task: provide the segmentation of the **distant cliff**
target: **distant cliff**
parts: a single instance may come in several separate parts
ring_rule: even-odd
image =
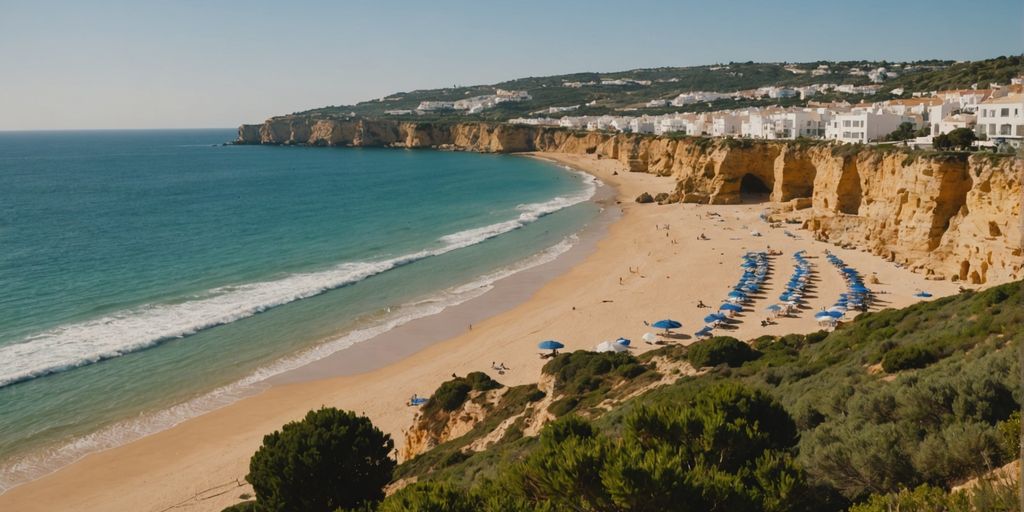
[[[439,148],[484,152],[544,151],[598,155],[619,160],[630,170],[674,177],[678,181],[670,201],[728,204],[742,201],[741,187],[748,174],[770,191],[770,199],[801,210],[804,226],[820,237],[842,245],[853,245],[935,276],[972,283],[1002,282],[1024,278],[1021,230],[1022,177],[1024,166],[1019,159],[986,155],[936,154],[792,141],[758,141],[658,137],[647,135],[576,132],[555,128],[483,123],[440,124],[367,120],[347,121],[293,116],[272,118],[261,125],[241,125],[238,144],[300,144],[316,146]]]

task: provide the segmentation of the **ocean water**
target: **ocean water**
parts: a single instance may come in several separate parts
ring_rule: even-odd
[[[224,146],[232,130],[0,133],[0,490],[38,476],[85,455],[167,427],[259,389],[262,380],[367,339],[390,328],[484,294],[495,280],[556,257],[570,247],[575,233],[598,213],[596,205],[588,201],[599,184],[585,176],[539,160],[503,155],[378,149]]]

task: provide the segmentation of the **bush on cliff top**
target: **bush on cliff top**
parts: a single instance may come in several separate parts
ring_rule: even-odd
[[[424,415],[430,416],[439,411],[451,412],[462,406],[471,391],[485,391],[499,388],[503,386],[483,372],[472,372],[463,377],[457,377],[443,383],[439,387],[423,407]]]

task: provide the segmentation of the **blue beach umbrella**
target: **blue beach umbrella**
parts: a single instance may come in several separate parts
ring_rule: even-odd
[[[929,298],[933,296],[930,292],[921,291],[915,294],[916,297],[925,298]]]
[[[712,323],[716,322],[723,321],[727,318],[723,315],[718,313],[714,313],[705,317],[704,320],[705,323]]]
[[[825,311],[820,311],[816,313],[815,312],[814,318],[817,319],[832,318],[832,315]]]
[[[737,304],[725,303],[727,304],[722,304],[719,308],[720,311],[728,311],[739,312],[743,311],[743,307]]]
[[[554,340],[547,340],[539,343],[538,348],[545,350],[555,350],[559,349],[564,348],[564,344]]]
[[[747,296],[745,293],[740,291],[735,290],[730,292],[729,292],[728,296],[730,297],[739,298],[746,298]]]
[[[843,312],[837,311],[826,311],[825,314],[833,318],[840,318],[845,315],[844,314]]]
[[[772,304],[765,309],[768,311],[778,311],[783,310],[781,306],[777,304]]]
[[[629,346],[632,340],[620,337],[615,342],[621,345],[625,346]]]
[[[664,329],[667,331],[671,329],[675,329],[680,327],[683,325],[679,322],[674,320],[668,319],[663,319],[665,320],[660,320],[651,324],[654,328]]]

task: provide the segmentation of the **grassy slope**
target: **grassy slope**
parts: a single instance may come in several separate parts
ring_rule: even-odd
[[[637,361],[650,367],[646,372],[633,369],[631,360],[600,367],[580,356],[574,369],[566,353],[561,363],[551,363],[548,373],[563,373],[559,403],[574,399],[578,407],[551,407],[560,414],[585,412],[600,428],[613,431],[620,428],[623,417],[636,407],[688,402],[712,381],[738,380],[769,391],[793,416],[801,430],[799,459],[813,480],[858,501],[870,494],[926,483],[947,487],[1013,458],[1011,451],[994,443],[1001,424],[1020,403],[1018,353],[1024,334],[1024,283],[1017,282],[978,293],[967,293],[900,309],[867,314],[829,334],[753,340],[762,357],[736,368],[720,367],[703,376],[688,377],[630,399],[606,413],[593,407],[605,393],[622,395],[622,381],[652,382],[658,371],[649,363],[653,355],[678,360],[686,357],[683,347],[668,347]],[[459,450],[475,438],[485,435],[498,421],[497,417],[462,438],[444,444],[398,467],[398,477],[448,480],[466,485],[489,478],[527,455],[536,445],[536,438],[525,438],[516,430],[485,452],[462,454]],[[908,346],[922,347],[932,353],[935,361],[923,368],[886,374],[877,366],[889,351]]]

